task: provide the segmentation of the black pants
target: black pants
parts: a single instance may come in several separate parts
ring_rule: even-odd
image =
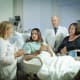
[[[36,74],[28,74],[24,72],[20,63],[18,63],[17,66],[17,80],[40,80],[37,76]]]

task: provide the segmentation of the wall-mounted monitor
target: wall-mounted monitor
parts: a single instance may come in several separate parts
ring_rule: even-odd
[[[15,21],[20,21],[21,20],[20,16],[15,16]]]

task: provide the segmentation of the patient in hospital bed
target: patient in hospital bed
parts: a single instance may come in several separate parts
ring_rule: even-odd
[[[47,53],[49,56],[53,56],[53,55],[50,50],[50,49],[47,45],[47,44],[43,42],[43,39],[42,39],[40,30],[37,28],[33,28],[35,29],[32,29],[30,40],[28,43],[27,41],[23,47],[24,51],[27,53],[25,54],[28,56],[25,57],[27,61],[30,57],[30,59],[36,56],[41,53],[41,51],[49,52]],[[28,55],[26,54],[30,54],[31,55]]]
[[[25,54],[25,58],[24,56],[25,61],[29,61],[34,59],[32,58],[38,57],[40,58],[43,64],[39,71],[37,73],[38,77],[42,80],[45,79],[43,80],[48,80],[46,79],[51,80],[71,80],[77,73],[80,69],[80,63],[79,61],[75,61],[72,57],[68,56],[58,56],[60,57],[55,56],[54,52],[52,52],[51,48],[47,46],[48,45],[44,43],[42,37],[41,38],[41,33],[39,29],[38,28],[34,28],[33,30],[32,28],[31,34],[30,41],[26,43],[23,47],[23,48],[26,53]],[[38,64],[37,62],[35,65]],[[27,69],[26,67],[25,71]]]

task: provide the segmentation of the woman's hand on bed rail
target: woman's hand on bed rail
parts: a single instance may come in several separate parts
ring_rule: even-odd
[[[61,50],[61,54],[67,54],[68,51],[67,50],[66,46],[62,49]]]
[[[50,56],[54,56],[51,54],[50,48],[50,47],[43,45],[42,45],[40,49],[40,51],[48,51],[46,52],[50,53]]]

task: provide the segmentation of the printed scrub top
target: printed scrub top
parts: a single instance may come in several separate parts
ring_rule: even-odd
[[[23,49],[24,49],[26,53],[30,54],[40,49],[42,42],[27,42],[29,43],[25,43],[23,47]]]

